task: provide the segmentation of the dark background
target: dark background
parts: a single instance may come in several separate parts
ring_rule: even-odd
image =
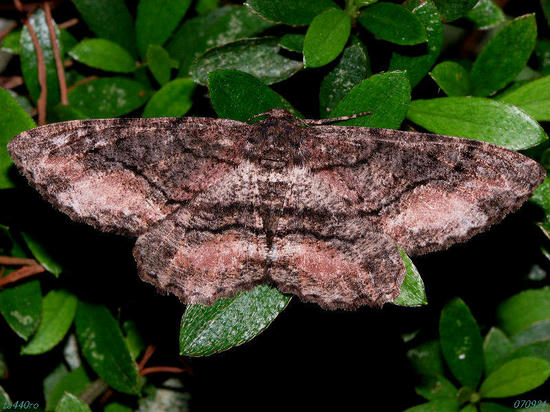
[[[418,343],[438,336],[438,322],[441,309],[450,298],[460,296],[469,306],[485,334],[491,326],[496,325],[495,312],[500,301],[524,289],[549,284],[547,279],[538,282],[527,279],[531,266],[536,263],[545,269],[550,269],[539,247],[549,243],[533,223],[542,217],[536,207],[527,203],[522,209],[491,230],[449,250],[413,259],[424,279],[429,305],[421,308],[404,308],[388,305],[381,309],[363,308],[355,312],[325,311],[313,304],[304,304],[295,298],[267,330],[250,342],[226,352],[205,358],[182,359],[194,372],[182,376],[185,387],[191,394],[191,411],[276,409],[285,410],[372,410],[399,411],[424,401],[414,391],[416,377],[406,357],[407,350]],[[0,223],[42,235],[56,256],[61,256],[66,270],[59,280],[44,275],[43,292],[47,291],[49,282],[57,288],[63,285],[78,294],[79,298],[109,304],[122,320],[135,319],[147,342],[159,346],[151,362],[160,365],[179,365],[178,346],[179,324],[184,308],[174,296],[159,296],[152,287],[139,280],[132,257],[133,240],[100,233],[86,226],[74,223],[53,209],[21,180],[22,189],[0,191]],[[42,380],[58,363],[62,356],[62,344],[43,356],[18,356],[20,342],[2,320],[0,326],[0,349],[10,361],[10,379],[1,383],[13,399],[42,401]],[[292,78],[273,87],[309,118],[318,118],[318,92],[321,79],[331,69],[330,65],[321,69],[302,71]],[[459,57],[472,59],[482,34],[470,31],[467,22],[457,21],[456,25],[465,27],[467,36],[443,53],[439,60]],[[538,2],[518,0],[506,4],[505,11],[510,17],[537,11],[540,38],[547,37],[547,31]],[[367,37],[366,41],[374,73],[386,70],[390,52],[386,43]],[[206,88],[198,87],[195,97],[196,104],[188,115],[215,116],[208,99]],[[428,77],[414,89],[413,98],[438,96],[437,86]],[[54,11],[56,21],[61,22],[79,15],[69,1],[63,1]],[[82,23],[69,30],[79,39],[92,35]],[[522,395],[521,399],[548,399],[547,391],[533,392],[538,398]],[[1,17],[21,18],[16,12],[0,8]],[[19,73],[18,60],[14,59],[6,73]],[[402,337],[418,331],[414,342],[405,343]],[[162,382],[169,375],[160,375],[152,378]],[[78,67],[83,73],[90,69]]]

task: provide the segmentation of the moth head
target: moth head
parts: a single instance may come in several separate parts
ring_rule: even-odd
[[[277,169],[287,167],[293,164],[301,163],[302,158],[300,148],[300,142],[302,138],[303,128],[297,123],[296,118],[292,113],[282,109],[272,109],[262,115],[263,119],[251,127],[244,149],[249,158],[259,163],[264,167]]]

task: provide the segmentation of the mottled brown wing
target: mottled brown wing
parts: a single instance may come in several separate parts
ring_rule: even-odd
[[[330,126],[309,127],[301,148],[308,167],[316,178],[318,186],[331,186],[339,198],[327,199],[325,208],[336,213],[343,210],[350,216],[361,216],[380,231],[386,233],[409,254],[418,255],[447,248],[452,244],[465,241],[475,234],[485,230],[521,205],[544,179],[545,171],[539,164],[523,155],[488,143],[454,137],[380,129]]]
[[[74,121],[52,124],[36,128],[20,134],[9,143],[8,150],[19,169],[44,197],[75,220],[86,222],[100,229],[136,236],[167,216],[194,196],[212,185],[240,161],[240,149],[246,136],[247,124],[223,119],[195,118],[161,118],[157,119],[115,119]]]

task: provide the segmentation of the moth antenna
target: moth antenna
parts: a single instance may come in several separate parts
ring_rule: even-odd
[[[301,123],[308,125],[322,125],[334,123],[336,122],[349,120],[368,115],[372,114],[371,110],[366,112],[358,113],[353,115],[337,117],[336,118],[318,119],[301,119]]]

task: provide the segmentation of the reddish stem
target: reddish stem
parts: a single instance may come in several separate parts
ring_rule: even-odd
[[[21,265],[25,266],[32,265],[38,265],[37,261],[33,259],[7,256],[0,256],[0,265]]]
[[[143,369],[138,373],[142,376],[143,376],[154,373],[183,373],[187,370],[180,368],[176,367],[162,366],[158,366],[154,367],[151,367]]]
[[[58,78],[61,100],[62,105],[68,105],[68,98],[66,80],[65,72],[63,63],[58,45],[52,18],[50,2],[46,2],[43,6],[48,27],[49,34],[55,61]]]
[[[46,271],[44,267],[40,265],[35,265],[31,266],[25,266],[19,269],[0,279],[0,289],[6,285],[36,274],[42,273]]]
[[[35,49],[37,57],[38,73],[39,82],[41,89],[40,95],[37,103],[38,107],[38,124],[42,125],[46,124],[47,96],[47,88],[46,69],[44,57],[42,49],[40,45],[34,29],[26,18],[25,23],[27,28],[32,39],[33,45]],[[13,1],[17,3],[17,0]]]

